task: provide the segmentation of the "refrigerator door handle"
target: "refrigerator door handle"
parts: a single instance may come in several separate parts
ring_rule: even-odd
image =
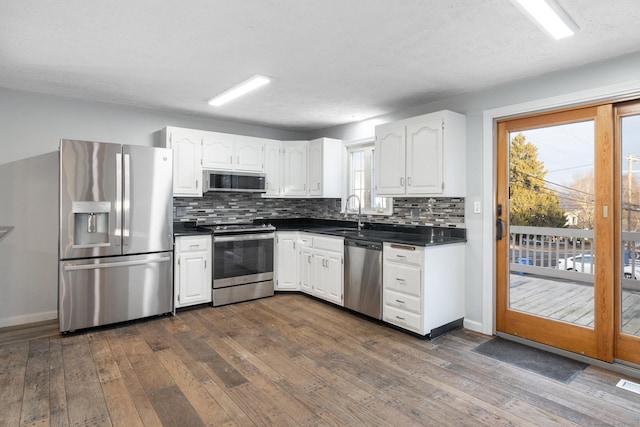
[[[88,264],[72,265],[74,264],[65,265],[64,270],[67,271],[90,270],[110,268],[122,267],[164,262],[170,261],[172,259],[169,257],[154,258],[156,259],[133,261],[127,261],[104,263]]]
[[[122,154],[117,152],[116,157],[116,192],[115,215],[115,246],[121,246],[122,226]]]
[[[123,246],[129,246],[130,229],[129,231],[130,221],[130,202],[131,198],[130,173],[130,154],[123,154],[124,162],[123,173],[124,177],[123,184],[123,213],[122,217],[123,227],[122,236],[123,242]]]

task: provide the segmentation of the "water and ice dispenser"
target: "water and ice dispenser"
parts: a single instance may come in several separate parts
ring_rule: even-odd
[[[73,244],[73,248],[85,248],[105,246],[110,246],[110,240],[109,226],[111,207],[111,202],[105,201],[93,201],[89,202],[73,202],[72,208],[74,225]]]

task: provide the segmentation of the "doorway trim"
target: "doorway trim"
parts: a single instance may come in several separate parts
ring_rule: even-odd
[[[532,101],[484,110],[482,122],[483,142],[482,154],[483,166],[482,204],[483,210],[486,214],[482,222],[483,253],[491,259],[482,259],[482,324],[477,324],[473,322],[465,321],[465,327],[489,335],[496,335],[496,302],[496,261],[495,238],[496,204],[496,167],[497,161],[496,136],[497,132],[496,121],[521,115],[539,113],[564,108],[577,107],[591,103],[612,101],[632,97],[640,97],[640,79],[628,82],[595,88]]]

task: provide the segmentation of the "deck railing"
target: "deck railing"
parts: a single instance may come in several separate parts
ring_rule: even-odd
[[[509,230],[510,246],[510,270],[513,272],[535,274],[543,276],[558,277],[574,280],[584,281],[593,283],[593,275],[591,269],[583,265],[579,271],[556,270],[557,263],[561,259],[573,258],[579,255],[583,257],[592,254],[592,247],[594,239],[594,231],[577,229],[523,226],[511,226]]]
[[[521,226],[511,226],[509,230],[510,248],[510,272],[525,273],[593,283],[593,265],[582,263],[576,265],[577,269],[572,271],[562,270],[557,269],[558,262],[563,259],[568,260],[579,256],[583,257],[593,255],[594,231],[565,228],[556,228]],[[623,259],[621,276],[623,283],[627,281],[632,282],[640,280],[640,232],[622,232],[621,252]]]

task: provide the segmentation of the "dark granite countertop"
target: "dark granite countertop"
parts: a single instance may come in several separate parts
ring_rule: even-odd
[[[211,235],[213,230],[201,227],[198,227],[196,221],[183,221],[181,222],[173,222],[173,233],[174,237],[180,236],[197,235]]]
[[[365,223],[363,229],[358,231],[353,221],[346,221],[320,220],[304,218],[281,220],[259,220],[258,223],[269,223],[275,226],[277,231],[301,231],[343,237],[352,239],[413,245],[420,246],[433,246],[466,242],[466,230],[458,228],[435,227],[387,224]]]

